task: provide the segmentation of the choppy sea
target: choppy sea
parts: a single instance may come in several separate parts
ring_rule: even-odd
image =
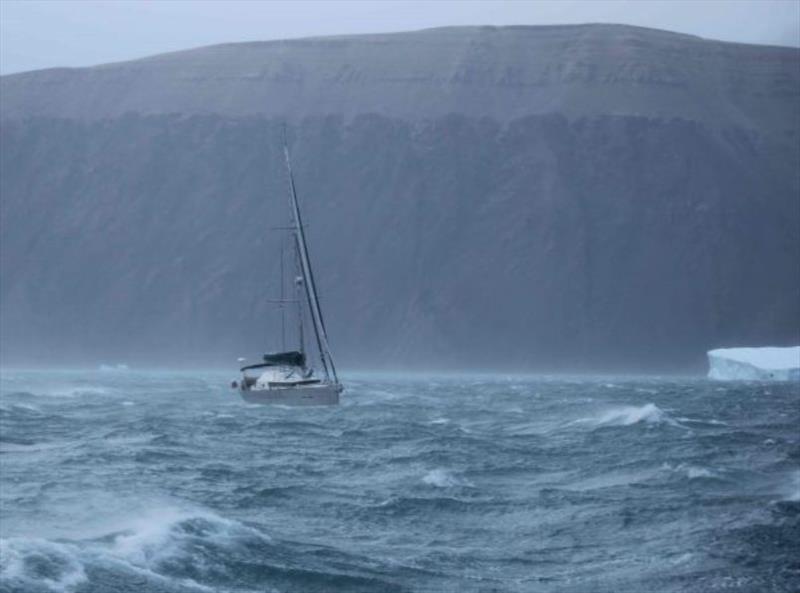
[[[342,405],[325,409],[246,406],[228,386],[231,375],[123,371],[28,372],[3,370],[0,393],[0,590],[4,592],[430,592],[754,592],[800,592],[800,384],[716,383],[701,379],[346,375]]]

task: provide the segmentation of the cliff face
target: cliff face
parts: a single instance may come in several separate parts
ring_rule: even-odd
[[[42,357],[58,361],[219,362],[272,346],[275,315],[264,299],[275,296],[277,238],[270,228],[284,224],[286,194],[279,139],[282,122],[288,120],[296,173],[333,347],[343,366],[377,366],[637,369],[697,369],[710,347],[750,343],[780,344],[800,340],[800,51],[792,49],[727,44],[659,31],[617,26],[590,26],[441,29],[412,33],[219,46],[87,69],[39,71],[0,78],[1,307],[0,346],[6,363]]]

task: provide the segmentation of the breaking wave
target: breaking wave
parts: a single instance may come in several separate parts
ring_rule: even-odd
[[[68,592],[87,579],[87,570],[112,570],[126,574],[128,579],[172,583],[185,588],[208,591],[217,590],[194,581],[193,576],[213,577],[220,569],[225,555],[235,553],[238,546],[250,546],[257,549],[270,541],[268,536],[255,529],[205,511],[189,511],[172,508],[162,508],[113,527],[112,531],[88,539],[54,541],[42,539],[13,537],[0,540],[0,580],[11,586],[27,591],[47,590]]]
[[[674,426],[679,426],[679,424],[660,408],[652,402],[641,406],[625,406],[611,409],[600,413],[594,417],[579,419],[576,423],[598,427],[609,426],[629,426],[639,424],[646,424],[651,425],[662,424],[666,424]]]
[[[83,564],[76,549],[73,545],[31,538],[0,539],[0,581],[5,582],[8,586],[27,591],[45,591],[68,592],[87,579]]]

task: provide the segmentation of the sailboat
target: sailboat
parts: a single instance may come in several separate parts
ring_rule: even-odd
[[[292,222],[289,228],[294,255],[294,294],[292,299],[285,299],[284,280],[284,253],[281,251],[281,298],[277,301],[281,309],[283,351],[264,354],[260,362],[241,366],[241,380],[232,382],[232,387],[238,388],[242,398],[248,403],[294,405],[338,405],[343,386],[339,381],[331,352],[313,273],[293,176],[289,151],[284,137],[284,154],[287,173]],[[296,331],[298,346],[293,350],[286,350],[286,314],[287,304],[295,309]],[[314,347],[309,349],[305,347],[304,320],[306,316],[310,319]],[[319,362],[320,370],[313,367],[314,362]]]

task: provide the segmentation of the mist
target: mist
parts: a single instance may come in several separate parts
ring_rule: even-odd
[[[4,591],[314,593],[426,592],[509,593],[800,591],[797,544],[800,491],[800,4],[796,2],[2,2],[0,8],[0,585]]]
[[[288,188],[282,153],[282,128],[286,125],[332,346],[345,368],[373,368],[654,371],[702,371],[707,349],[746,343],[791,344],[797,341],[800,314],[797,227],[798,49],[730,44],[619,24],[539,27],[470,27],[326,39],[222,45],[90,69],[52,70],[2,77],[2,354],[6,364],[100,364],[220,366],[274,347],[277,256],[274,227],[287,224]]]

